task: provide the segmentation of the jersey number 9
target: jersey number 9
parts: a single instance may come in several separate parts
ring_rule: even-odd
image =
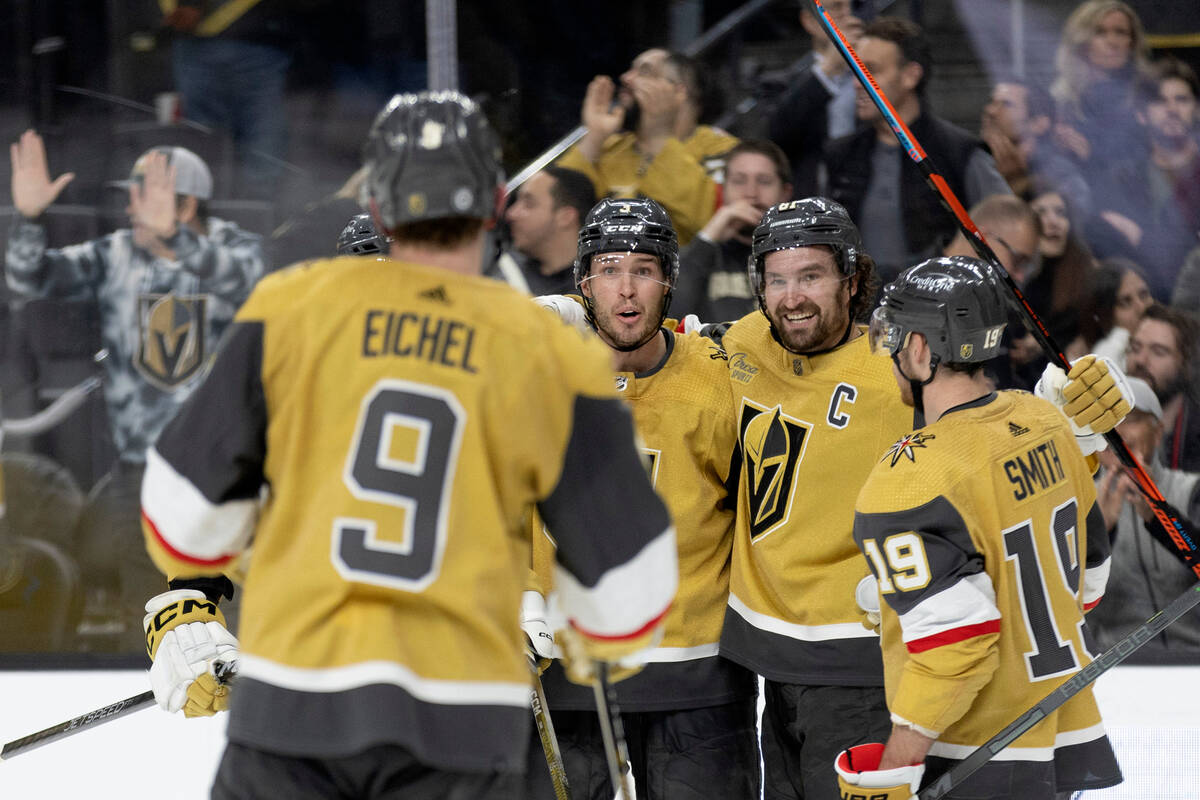
[[[455,395],[443,389],[396,379],[385,379],[376,383],[364,398],[342,478],[353,497],[382,506],[372,518],[338,517],[333,522],[332,560],[339,573],[346,579],[408,591],[421,591],[437,578],[447,534],[448,496],[452,490],[465,414]],[[401,536],[379,537],[381,525],[402,525]],[[393,453],[395,442],[404,442],[403,453]]]

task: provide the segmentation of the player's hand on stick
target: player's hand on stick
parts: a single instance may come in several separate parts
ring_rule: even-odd
[[[645,664],[647,652],[661,640],[663,631],[661,621],[645,632],[635,637],[618,639],[602,639],[591,636],[579,630],[572,623],[557,632],[556,639],[562,651],[563,665],[569,679],[576,684],[593,685],[596,676],[595,663],[602,661],[609,665],[608,674],[609,680],[614,683],[631,677],[641,671]]]
[[[554,640],[548,620],[547,606],[544,598],[539,592],[530,590],[523,592],[521,610],[521,626],[526,638],[527,653],[531,661],[536,665],[539,675],[549,666],[553,658]]]
[[[885,747],[884,743],[871,743],[856,746],[843,751],[838,756],[835,763],[841,798],[863,797],[872,800],[909,800],[917,794],[924,771],[924,763],[883,770],[877,769]]]
[[[1106,448],[1103,434],[1117,426],[1133,406],[1133,395],[1123,372],[1110,359],[1089,354],[1075,361],[1069,373],[1064,374],[1059,367],[1049,363],[1035,388],[1035,394],[1050,401],[1066,415],[1070,421],[1080,448],[1085,456]]]
[[[217,679],[218,664],[236,661],[239,643],[227,629],[224,617],[215,602],[208,600],[203,592],[195,589],[176,589],[158,595],[147,602],[143,625],[147,638],[147,650],[153,662],[150,671],[151,685],[159,706],[172,714],[182,709],[187,717],[210,716],[229,707],[228,687]]]

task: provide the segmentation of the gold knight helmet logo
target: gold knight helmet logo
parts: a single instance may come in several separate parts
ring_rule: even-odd
[[[771,533],[787,521],[791,505],[793,484],[796,467],[802,458],[811,425],[784,415],[779,405],[771,409],[760,408],[746,400],[741,412],[740,431],[748,483],[750,515],[750,532],[752,540]]]
[[[205,342],[206,296],[182,296],[169,293],[165,295],[140,295],[138,301],[139,337],[138,348],[134,358],[134,368],[153,385],[165,391],[172,391],[190,378],[203,367],[205,358]]]

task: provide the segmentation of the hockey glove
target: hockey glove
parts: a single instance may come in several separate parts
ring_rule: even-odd
[[[884,743],[871,743],[856,746],[840,752],[835,762],[841,799],[846,800],[911,800],[919,789],[924,770],[924,763],[884,770],[877,769],[885,747]]]
[[[863,614],[861,625],[879,635],[881,622],[880,605],[878,582],[874,575],[867,575],[858,582],[855,592],[856,603]]]
[[[591,333],[591,328],[587,321],[585,309],[581,302],[568,295],[544,295],[532,298],[534,303],[558,315],[562,321],[583,333]]]
[[[216,663],[237,660],[238,642],[226,629],[224,616],[215,602],[208,600],[204,593],[195,589],[176,589],[158,595],[146,603],[143,625],[147,638],[147,650],[152,660],[150,677],[157,704],[171,714],[182,709],[187,717],[208,716],[228,708],[228,687],[216,680]]]
[[[548,621],[546,601],[539,592],[530,590],[523,592],[521,610],[521,626],[526,638],[527,655],[536,667],[539,675],[549,666],[553,658],[554,640]]]
[[[558,632],[556,638],[562,649],[562,660],[567,676],[572,682],[582,685],[592,685],[595,679],[595,662],[602,661],[609,663],[609,680],[614,683],[631,677],[641,671],[646,662],[647,652],[659,643],[663,633],[663,627],[660,621],[638,636],[616,640],[600,639],[585,634],[570,624]]]
[[[1048,364],[1033,391],[1036,395],[1051,402],[1068,417],[1082,453],[1086,456],[1102,450],[1108,445],[1102,435],[1117,426],[1133,406],[1133,395],[1124,374],[1118,366],[1107,358],[1088,355],[1075,361],[1067,374],[1054,364]]]

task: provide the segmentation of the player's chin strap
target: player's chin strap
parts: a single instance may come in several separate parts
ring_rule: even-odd
[[[892,353],[891,359],[900,375],[909,382],[915,409],[924,417],[925,412],[923,402],[923,387],[934,379],[939,365],[939,357],[935,354],[931,354],[930,365],[930,375],[927,379],[920,381],[907,375],[899,361],[897,353]]]

